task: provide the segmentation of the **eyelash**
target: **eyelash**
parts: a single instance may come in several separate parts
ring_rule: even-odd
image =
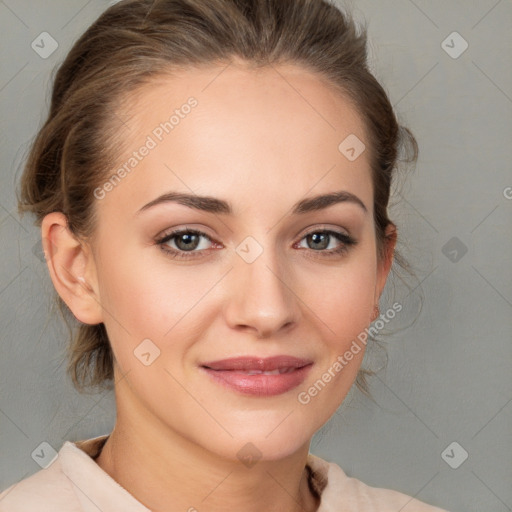
[[[160,247],[162,251],[176,259],[187,260],[194,259],[203,256],[199,256],[192,255],[203,251],[185,251],[169,248],[166,244],[171,240],[184,234],[191,234],[206,237],[210,242],[214,242],[208,235],[200,231],[193,229],[178,229],[162,236],[154,241]],[[307,237],[314,234],[326,234],[332,236],[341,242],[341,246],[336,249],[326,250],[319,250],[309,249],[311,252],[320,254],[311,257],[326,257],[328,258],[343,255],[349,251],[350,247],[355,246],[358,242],[353,238],[346,234],[331,230],[323,230],[319,229],[305,234],[301,239],[301,241]]]

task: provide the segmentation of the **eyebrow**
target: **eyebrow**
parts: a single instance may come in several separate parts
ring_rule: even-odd
[[[151,201],[142,207],[137,213],[138,214],[160,204],[172,202],[175,202],[193,209],[215,214],[232,215],[234,210],[228,201],[209,196],[203,196],[174,192],[168,192]],[[327,194],[319,195],[299,201],[292,206],[292,215],[302,214],[322,210],[339,203],[351,203],[360,206],[365,213],[367,213],[367,208],[361,199],[355,195],[347,191],[340,191]]]

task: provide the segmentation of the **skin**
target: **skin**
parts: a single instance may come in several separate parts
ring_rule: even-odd
[[[233,61],[230,66],[186,70],[143,87],[118,114],[127,124],[118,131],[124,150],[118,161],[120,166],[172,112],[194,95],[199,104],[116,187],[95,203],[99,223],[91,240],[76,240],[67,229],[65,216],[57,211],[44,217],[42,233],[50,274],[58,292],[80,322],[105,324],[116,360],[114,367],[117,423],[96,463],[150,509],[156,511],[199,509],[214,512],[230,509],[248,511],[315,511],[319,505],[307,486],[305,464],[312,436],[336,411],[353,383],[365,352],[361,350],[306,406],[296,396],[313,385],[372,320],[392,262],[396,233],[391,225],[386,258],[378,260],[373,217],[373,195],[367,139],[362,121],[346,99],[316,75],[289,64],[255,70]],[[220,385],[198,369],[201,362],[245,355],[266,357],[281,354],[311,359],[314,364],[304,383],[291,391],[272,397],[246,396]],[[170,202],[136,213],[145,205],[169,190],[215,197],[231,202],[234,215],[212,214]],[[191,260],[180,260],[166,254],[155,241],[162,234],[184,226],[206,232]],[[342,190],[355,194],[366,206],[367,212],[353,202],[341,202],[323,210],[293,216],[290,209],[300,199]],[[350,235],[358,241],[343,254],[325,257],[325,251],[343,245],[332,236],[327,247],[318,249],[305,235],[329,229]],[[364,142],[368,149],[353,162],[339,152],[339,143],[352,133]],[[160,355],[147,367],[133,354],[137,346],[148,337],[160,349]],[[249,264],[235,250],[250,235],[264,251]],[[250,468],[241,463],[236,454],[249,441],[261,452],[261,459]],[[178,250],[177,240],[173,239],[166,246]]]

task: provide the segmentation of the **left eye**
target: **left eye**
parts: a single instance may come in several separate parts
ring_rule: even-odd
[[[341,233],[336,232],[332,231],[317,231],[308,234],[302,239],[309,243],[313,245],[317,245],[317,247],[313,247],[313,250],[328,250],[327,252],[333,251],[340,242],[350,243],[349,237]],[[329,247],[331,244],[331,242],[336,242],[333,247]],[[310,246],[305,248],[311,248]]]

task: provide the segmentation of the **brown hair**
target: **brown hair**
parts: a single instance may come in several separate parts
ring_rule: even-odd
[[[107,171],[113,168],[120,147],[116,138],[117,108],[128,94],[156,77],[187,66],[227,63],[238,57],[252,66],[262,66],[283,63],[296,64],[316,73],[338,88],[354,104],[366,127],[374,191],[374,222],[379,258],[385,248],[385,229],[391,223],[387,211],[391,184],[401,146],[413,149],[408,162],[417,161],[418,148],[413,135],[398,123],[386,93],[367,67],[366,26],[359,33],[353,20],[333,5],[323,0],[122,0],[109,8],[90,26],[74,45],[56,74],[48,118],[38,134],[30,151],[21,181],[19,212],[29,211],[35,214],[38,226],[46,214],[58,210],[67,216],[70,230],[78,237],[86,238],[93,233],[95,223],[93,190],[104,181]],[[107,386],[113,378],[113,357],[104,324],[94,325],[79,324],[77,333],[69,347],[68,371],[76,388],[81,391],[93,386]],[[374,372],[361,368],[356,380],[357,386],[367,394],[366,376]],[[58,304],[63,313],[70,313],[58,295]],[[403,267],[407,263],[395,252],[395,260]]]

